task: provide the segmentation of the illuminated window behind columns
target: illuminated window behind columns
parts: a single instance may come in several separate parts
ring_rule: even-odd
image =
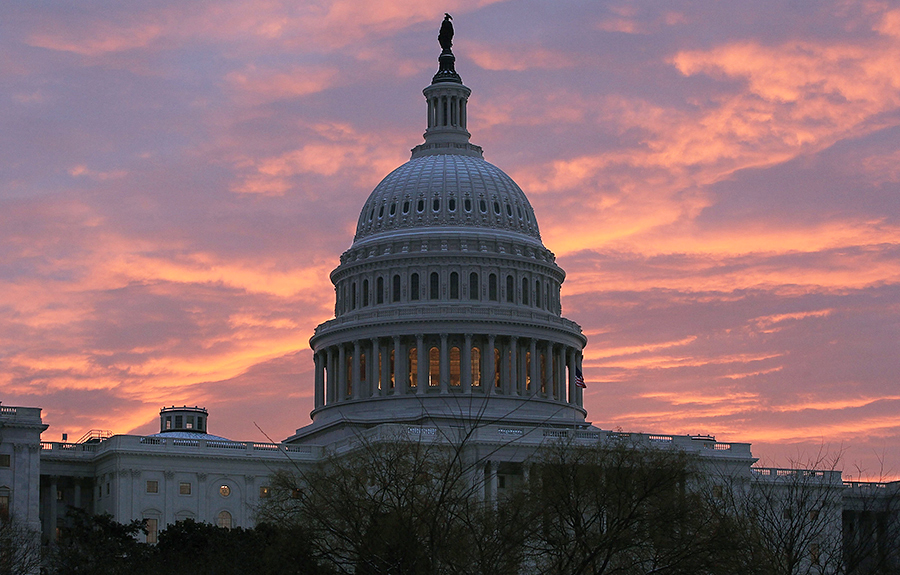
[[[395,350],[392,349],[390,352],[390,361],[389,368],[390,372],[389,376],[390,382],[390,388],[394,388],[395,384]]]
[[[346,394],[351,396],[352,392],[352,385],[353,363],[352,361],[353,357],[352,353],[348,353],[346,356],[346,370],[345,368],[346,378],[345,384],[346,388]]]
[[[434,346],[429,349],[429,386],[434,387],[440,385],[440,350]]]
[[[501,354],[499,349],[495,347],[494,350],[494,383],[495,387],[499,388],[501,384]]]
[[[449,372],[450,376],[450,386],[460,386],[460,351],[458,347],[452,347],[450,350],[449,360],[450,360]]]
[[[417,353],[417,347],[413,347],[409,349],[408,358],[409,387],[413,388],[417,387],[418,358]]]
[[[384,351],[380,350],[376,353],[377,359],[377,372],[374,380],[376,384],[377,389],[383,389],[385,384],[382,380],[383,366],[383,357]]]
[[[366,362],[367,355],[364,351],[360,353],[359,372],[359,378],[361,382],[367,381],[367,377]]]
[[[481,384],[481,353],[479,347],[473,347],[471,350],[471,379],[473,387],[479,387]]]
[[[539,373],[541,384],[540,390],[543,394],[547,391],[546,386],[546,382],[548,381],[547,374],[547,368],[546,353],[540,353],[540,375]]]
[[[526,366],[525,368],[525,372],[526,390],[532,390],[531,371],[531,352],[526,350],[525,358],[525,362]]]

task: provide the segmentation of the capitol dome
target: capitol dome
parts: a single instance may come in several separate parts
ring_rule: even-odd
[[[448,153],[415,157],[392,172],[379,183],[364,205],[360,215],[354,242],[387,234],[395,235],[399,232],[419,232],[424,228],[483,228],[522,234],[540,242],[539,228],[530,203],[518,185],[502,170],[480,158],[467,155]]]
[[[455,58],[448,46],[442,45],[438,71],[423,92],[426,102],[425,142],[413,148],[410,160],[387,175],[371,193],[361,209],[354,239],[330,277],[335,289],[334,318],[319,325],[310,341],[315,363],[315,405],[312,424],[300,429],[288,441],[328,440],[383,423],[477,425],[489,421],[495,424],[570,428],[586,425],[580,383],[582,351],[586,341],[579,325],[563,317],[559,291],[566,275],[543,244],[534,211],[524,192],[505,172],[484,160],[482,148],[471,143],[467,127],[469,90],[455,71]]]

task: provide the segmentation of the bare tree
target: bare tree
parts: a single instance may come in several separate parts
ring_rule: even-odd
[[[38,573],[41,561],[40,544],[40,537],[38,532],[29,528],[12,517],[0,519],[0,575],[28,575]]]
[[[845,490],[843,497],[843,567],[846,575],[886,575],[900,573],[900,481],[888,482],[855,482],[844,482]]]
[[[531,504],[541,510],[540,525],[529,542],[531,560],[537,572],[559,574],[624,574],[675,573],[693,574],[727,572],[728,550],[735,534],[728,516],[717,513],[708,503],[703,491],[697,487],[697,460],[684,452],[620,444],[585,447],[561,443],[544,452],[542,459],[531,471],[538,476],[529,481]]]
[[[764,572],[774,575],[807,575],[836,574],[842,571],[842,542],[841,515],[843,486],[839,464],[840,456],[830,456],[823,452],[812,461],[793,465],[791,469],[771,468],[751,468],[752,476],[745,489],[733,489],[735,512],[749,527],[747,543],[752,562]]]

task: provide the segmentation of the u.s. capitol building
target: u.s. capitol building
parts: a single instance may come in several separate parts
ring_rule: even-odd
[[[541,239],[537,217],[524,192],[504,171],[483,159],[482,148],[470,142],[468,104],[471,91],[456,72],[448,41],[439,59],[439,70],[424,91],[427,112],[424,142],[412,149],[411,159],[385,177],[362,206],[353,242],[331,274],[336,296],[334,318],[318,326],[310,342],[315,363],[313,422],[280,443],[234,441],[202,407],[170,407],[160,410],[160,432],[149,436],[88,434],[79,442],[40,442],[44,425],[38,408],[0,406],[0,511],[41,532],[44,543],[54,540],[57,528],[69,505],[111,515],[120,522],[146,519],[151,543],[164,526],[186,517],[227,527],[254,525],[254,509],[268,493],[269,476],[278,468],[315,464],[327,453],[348,449],[359,439],[400,436],[425,442],[448,436],[447,429],[468,429],[468,449],[485,454],[477,472],[486,498],[494,497],[521,480],[523,466],[542,444],[564,438],[582,445],[626,437],[637,445],[668,447],[695,453],[711,469],[727,477],[777,481],[779,470],[757,469],[748,443],[719,443],[711,437],[629,434],[604,430],[587,422],[582,399],[581,361],[586,339],[577,323],[563,317],[559,294],[566,275]],[[822,482],[841,484],[839,471],[822,475]]]

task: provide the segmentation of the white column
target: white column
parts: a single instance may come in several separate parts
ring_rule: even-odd
[[[408,358],[405,352],[405,346],[402,346],[400,336],[393,336],[394,366],[394,385],[393,394],[401,394],[406,392],[408,384],[408,379],[407,366]]]
[[[346,398],[347,392],[347,375],[346,371],[347,367],[346,356],[346,351],[344,346],[342,343],[339,347],[338,362],[338,384],[336,387],[338,401],[342,401]]]
[[[360,378],[360,362],[361,344],[359,340],[353,341],[354,349],[351,365],[351,376],[352,398],[357,400],[360,396],[360,389],[361,385]]]
[[[314,352],[315,376],[314,401],[314,407],[318,408],[324,405],[324,375],[325,369],[322,354],[319,350]]]
[[[445,394],[449,393],[449,359],[448,334],[442,333],[440,336],[440,364],[439,368],[440,386],[440,393]]]
[[[488,338],[486,353],[483,354],[483,358],[485,362],[487,369],[483,370],[483,376],[486,375],[483,379],[482,385],[485,386],[485,392],[489,394],[495,393],[495,356],[494,352],[495,346],[495,335],[489,335]]]
[[[510,338],[510,357],[509,361],[510,367],[509,381],[510,393],[512,395],[520,395],[520,390],[518,374],[518,357],[517,353],[518,343],[518,339],[515,335]]]
[[[465,394],[471,394],[472,384],[471,358],[472,338],[472,334],[468,333],[464,335],[464,348],[461,355],[462,360],[461,371],[461,383]]]
[[[428,386],[427,375],[427,356],[426,351],[424,348],[424,334],[416,334],[417,346],[417,389],[416,393],[420,395],[425,393]]]

